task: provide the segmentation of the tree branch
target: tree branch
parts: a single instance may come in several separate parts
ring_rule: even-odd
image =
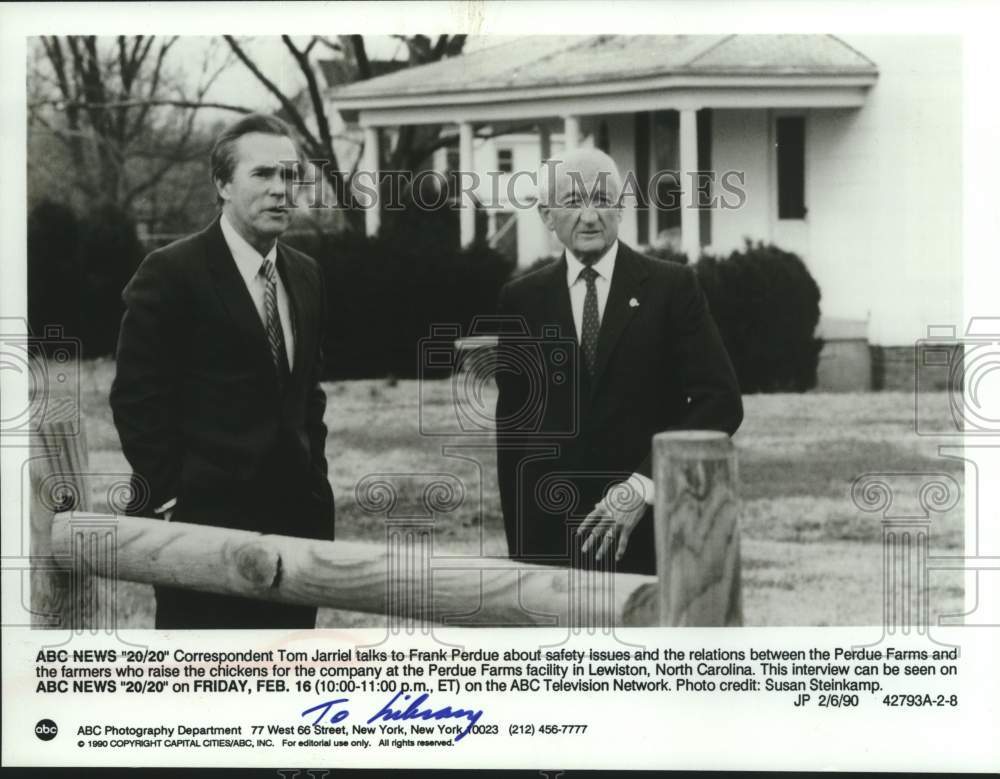
[[[266,89],[277,98],[296,128],[308,142],[314,145],[319,145],[316,139],[308,128],[299,112],[294,105],[281,91],[257,66],[242,49],[233,36],[228,35],[224,37],[234,53]]]
[[[150,79],[150,85],[147,91],[148,100],[145,105],[141,107],[130,131],[127,136],[129,140],[135,139],[140,133],[145,124],[151,105],[148,101],[154,98],[158,91],[162,73],[163,64],[167,53],[176,41],[177,36],[161,43]]]
[[[335,53],[342,54],[344,53],[344,48],[340,43],[331,41],[323,36],[314,36],[317,41]]]
[[[195,113],[193,110],[189,115],[186,126],[181,136],[168,155],[167,162],[142,182],[134,186],[126,192],[123,201],[129,207],[136,196],[154,186],[177,164],[177,160],[186,146],[193,132],[194,126]]]
[[[450,57],[457,56],[462,53],[465,44],[468,37],[466,34],[453,35],[445,46],[444,57]]]
[[[152,174],[144,181],[134,186],[127,192],[123,198],[123,202],[127,208],[130,208],[135,199],[141,194],[157,185],[171,170],[175,169],[178,164],[176,160],[169,160]]]
[[[66,70],[66,61],[61,42],[58,36],[50,36],[46,39],[43,35],[42,42],[47,56],[55,74],[60,92],[67,101],[73,100],[76,96]],[[70,129],[76,132],[79,128],[79,115],[78,106],[67,109],[67,118]],[[74,152],[79,152],[79,141],[74,141]]]
[[[245,114],[254,113],[257,109],[225,103],[206,101],[166,99],[137,99],[133,100],[114,101],[97,104],[92,104],[104,108],[116,108],[120,107],[129,108],[147,105],[155,107],[160,106],[168,106],[197,109],[204,108],[211,108],[236,112]],[[90,105],[85,101],[66,101],[58,99],[46,99],[29,103],[29,108],[37,108],[47,106],[54,106],[58,108],[83,107]]]
[[[444,35],[439,35],[436,43],[432,51],[432,57],[434,61],[440,60],[444,56],[449,38],[445,33]]]
[[[307,54],[299,51],[291,40],[289,36],[283,34],[282,39],[296,61],[306,79],[309,93],[323,149],[334,168],[339,168],[333,146],[331,133],[320,89],[314,71],[309,62]]]
[[[372,70],[362,35],[351,35],[349,37],[354,53],[354,57],[358,67],[360,80],[366,80],[372,77]]]

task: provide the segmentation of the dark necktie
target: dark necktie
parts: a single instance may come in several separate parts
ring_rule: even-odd
[[[273,362],[278,374],[279,384],[283,384],[289,374],[289,370],[284,335],[279,313],[277,299],[277,272],[274,262],[265,258],[260,271],[265,280],[264,308],[265,312],[265,327]]]
[[[600,323],[599,318],[596,284],[596,279],[599,275],[595,269],[589,265],[584,267],[580,274],[586,283],[586,294],[584,303],[581,339],[581,346],[588,371],[592,376],[595,368]]]

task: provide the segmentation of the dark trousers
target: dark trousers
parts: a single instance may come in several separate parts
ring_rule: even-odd
[[[155,629],[311,629],[315,627],[317,611],[315,607],[291,605],[225,595],[199,592],[155,586],[156,608]]]
[[[647,508],[632,533],[621,561],[614,561],[618,542],[600,561],[596,560],[597,543],[586,554],[580,551],[589,533],[577,537],[576,530],[610,486],[628,478],[629,472],[589,468],[578,461],[552,466],[548,460],[539,459],[534,461],[526,461],[520,466],[525,487],[517,491],[511,508],[505,510],[504,520],[510,558],[524,562],[562,566],[573,565],[584,568],[648,575],[656,575],[655,537],[652,508]],[[565,492],[557,492],[552,485],[563,488]]]
[[[311,538],[332,538],[332,507],[311,490],[307,475],[290,470],[288,459],[276,452],[266,462],[259,476],[239,488],[216,492],[206,491],[180,496],[171,521],[218,526],[259,532]],[[317,608],[309,606],[299,606],[228,595],[213,594],[162,586],[155,586],[156,606],[155,628],[160,629],[310,629],[315,627]]]

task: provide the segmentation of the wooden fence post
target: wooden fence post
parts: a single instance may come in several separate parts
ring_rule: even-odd
[[[731,440],[725,433],[710,431],[680,431],[656,434],[653,440],[653,467],[655,486],[655,536],[659,598],[659,625],[664,626],[741,626],[743,621],[742,608],[737,486],[738,482],[736,452]]]
[[[31,460],[29,467],[31,487],[30,519],[31,599],[32,627],[80,630],[92,625],[95,612],[93,578],[86,574],[83,566],[67,566],[66,561],[55,559],[52,544],[52,526],[55,513],[69,510],[90,511],[90,503],[86,478],[89,469],[87,444],[82,426],[75,420],[42,421],[32,440]]]

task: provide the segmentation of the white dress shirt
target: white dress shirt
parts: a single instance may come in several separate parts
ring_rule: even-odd
[[[238,270],[246,285],[260,318],[266,329],[265,297],[266,281],[260,271],[265,258],[274,263],[276,256],[276,242],[271,248],[267,255],[263,256],[238,233],[223,213],[220,218],[220,226],[227,245],[236,263]],[[294,366],[294,335],[288,295],[279,273],[277,279],[277,297],[278,311],[283,331],[290,372]]]
[[[585,266],[570,250],[566,248],[567,279],[573,318],[578,341],[580,341],[583,325],[583,315],[586,293],[586,282],[580,275]],[[598,309],[598,322],[602,322],[608,298],[618,250],[618,242],[616,239],[600,259],[591,265],[598,274],[595,281]],[[626,483],[639,493],[646,504],[652,505],[654,501],[654,482],[643,474],[633,473]]]

